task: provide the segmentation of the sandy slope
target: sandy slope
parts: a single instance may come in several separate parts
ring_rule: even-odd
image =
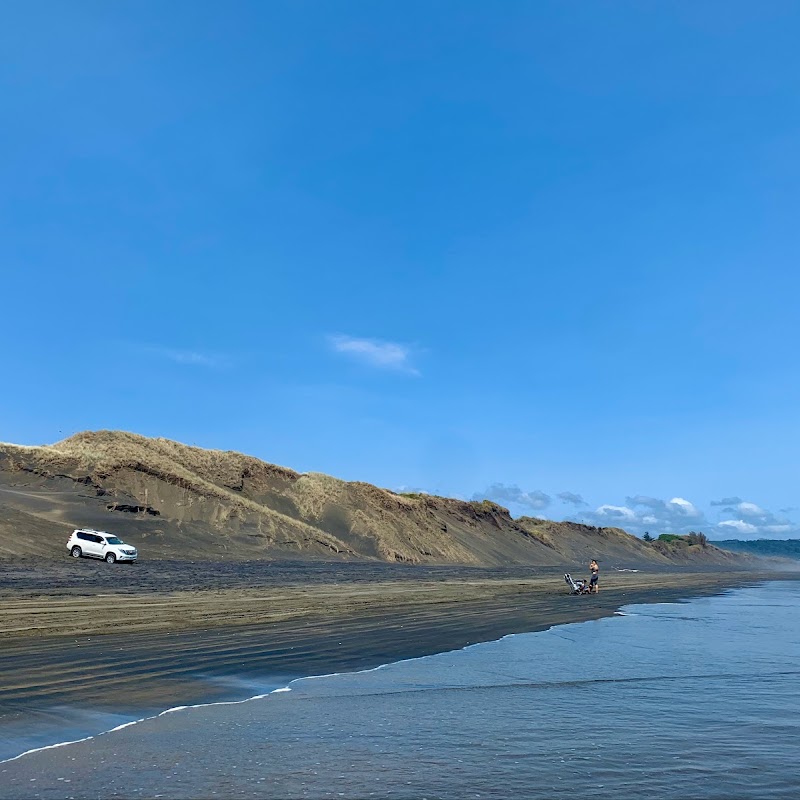
[[[616,528],[601,528],[527,518],[515,520],[499,505],[423,495],[403,495],[362,482],[347,482],[316,473],[302,474],[237,453],[207,450],[127,433],[103,431],[79,434],[50,447],[0,446],[0,558],[25,554],[61,558],[66,534],[71,526],[90,526],[113,531],[135,544],[146,558],[261,559],[267,558],[366,559],[410,563],[444,563],[474,565],[559,565],[598,557],[615,566],[666,565],[673,563],[742,563],[741,558],[712,547],[662,551]]]

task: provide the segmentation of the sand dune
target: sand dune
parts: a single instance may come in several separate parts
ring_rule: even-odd
[[[66,531],[75,526],[90,526],[115,531],[136,545],[148,558],[270,559],[274,558],[371,559],[393,562],[480,565],[528,564],[536,565],[567,564],[597,556],[615,565],[690,563],[736,563],[738,557],[712,547],[671,548],[649,545],[619,529],[595,527],[528,518],[513,520],[507,510],[492,502],[469,502],[436,496],[400,494],[362,482],[347,482],[317,473],[303,474],[235,452],[206,450],[163,439],[151,439],[131,433],[102,431],[81,433],[55,445],[39,447],[0,445],[0,557],[23,555],[62,557]]]

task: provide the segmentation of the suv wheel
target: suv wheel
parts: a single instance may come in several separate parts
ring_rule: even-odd
[[[80,558],[82,554],[81,548],[78,546],[74,546],[71,550],[71,556],[74,558]]]
[[[105,561],[110,564],[113,564],[116,560],[116,556],[112,553],[108,553],[105,557]]]

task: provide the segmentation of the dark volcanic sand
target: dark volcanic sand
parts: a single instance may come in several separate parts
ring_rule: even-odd
[[[714,571],[602,572],[602,591],[597,596],[573,597],[567,593],[561,568],[480,569],[452,567],[412,567],[370,563],[264,562],[142,562],[131,566],[65,558],[63,562],[0,562],[0,733],[16,737],[39,724],[53,725],[64,707],[137,715],[186,704],[255,695],[254,685],[283,684],[295,677],[367,668],[396,660],[445,651],[515,633],[606,616],[625,604],[666,601],[709,593],[765,578],[757,573]]]

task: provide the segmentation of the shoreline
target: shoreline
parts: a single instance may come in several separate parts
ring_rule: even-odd
[[[612,616],[622,605],[673,601],[721,593],[736,587],[795,576],[761,572],[611,573],[599,595],[572,597],[552,575],[524,580],[505,578],[435,582],[410,580],[357,584],[326,584],[286,587],[277,592],[254,588],[196,593],[191,600],[212,624],[195,628],[196,616],[180,627],[117,633],[43,633],[39,627],[22,634],[0,624],[0,739],[5,741],[0,761],[46,745],[96,734],[130,721],[186,705],[242,701],[308,676],[370,669],[380,665],[458,649],[511,634],[545,630],[554,626]],[[185,607],[184,592],[172,597],[144,595],[138,599],[147,607],[160,609],[161,623]],[[231,601],[257,606],[255,614],[269,616],[264,608],[272,606],[272,621],[245,623],[229,615]],[[41,613],[66,613],[63,595],[41,596],[22,600],[36,604]],[[119,608],[105,596],[105,614],[115,615]],[[303,613],[288,613],[303,598]],[[6,607],[6,617],[20,610],[12,605]]]

